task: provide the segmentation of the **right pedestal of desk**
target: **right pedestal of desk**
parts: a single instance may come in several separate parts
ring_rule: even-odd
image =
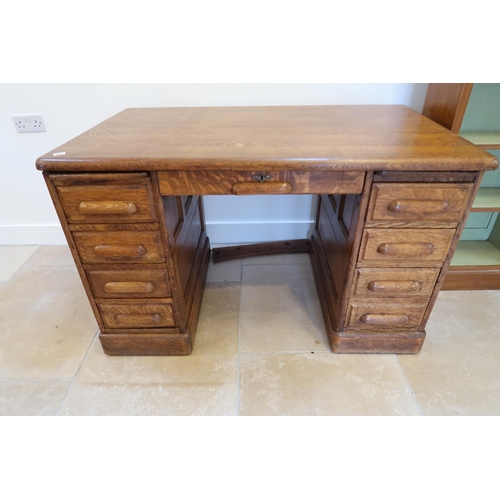
[[[363,193],[359,195],[319,195],[314,232],[312,238],[312,262],[326,326],[332,350],[337,353],[419,353],[425,338],[425,327],[464,225],[482,174],[471,172],[448,173],[436,172],[369,172],[367,176]]]

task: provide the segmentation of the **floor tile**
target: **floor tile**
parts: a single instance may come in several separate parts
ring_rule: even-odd
[[[0,281],[8,281],[25,263],[39,247],[37,246],[0,246]]]
[[[0,379],[28,379],[32,378],[53,379],[69,379],[75,375],[97,331],[97,325],[75,267],[59,266],[24,266],[0,291]]]
[[[399,356],[399,360],[424,414],[429,415],[500,415],[500,291],[454,291],[440,293],[427,326],[427,335],[421,354],[414,356]]]
[[[210,260],[206,281],[207,283],[226,282],[241,282],[241,259],[235,259],[231,260],[222,262],[215,264]]]
[[[242,259],[242,265],[264,265],[287,264],[307,264],[310,262],[310,258],[309,254],[305,253],[299,253],[297,254],[287,254],[271,255],[254,257],[250,257]]]
[[[275,353],[241,354],[240,395],[240,415],[413,415],[418,415],[419,411],[394,355],[336,355],[329,353],[303,353],[299,354]]]
[[[243,266],[241,321],[241,352],[274,351],[330,351],[327,339],[326,332],[310,264],[301,265],[279,265]]]
[[[6,381],[0,381],[0,416],[40,416],[55,415],[64,397],[72,380],[52,380],[48,381],[38,380],[10,380]]]
[[[0,289],[4,288],[2,287],[8,282],[6,281],[0,281]]]
[[[127,357],[109,356],[104,355],[97,339],[94,343],[82,367],[61,408],[60,414],[65,415],[234,415],[236,411],[237,391],[238,323],[240,286],[232,284],[206,285],[194,349],[190,356]]]
[[[28,262],[28,265],[52,265],[56,266],[60,265],[73,266],[75,265],[70,251],[68,245],[60,245],[56,246],[41,246],[31,257]]]

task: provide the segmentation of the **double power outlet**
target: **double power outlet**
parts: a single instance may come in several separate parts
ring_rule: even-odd
[[[11,117],[18,133],[22,133],[45,132],[46,130],[45,125],[41,115],[16,115]]]

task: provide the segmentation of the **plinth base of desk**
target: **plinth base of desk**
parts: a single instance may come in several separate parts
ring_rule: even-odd
[[[382,354],[418,354],[421,350],[426,334],[425,332],[406,333],[360,332],[334,332],[329,336],[333,353],[359,353]]]
[[[187,355],[191,353],[192,349],[191,334],[163,334],[157,333],[149,334],[145,333],[131,334],[105,334],[101,333],[99,337],[104,353],[108,355],[156,355],[160,356],[169,355]]]

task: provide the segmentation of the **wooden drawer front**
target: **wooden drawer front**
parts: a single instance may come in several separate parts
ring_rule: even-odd
[[[98,302],[98,306],[102,316],[103,321],[107,328],[157,328],[170,326],[174,326],[174,321],[172,307],[170,303],[158,303],[135,301],[107,301],[106,303]]]
[[[391,269],[372,269],[362,268],[356,270],[354,286],[354,295],[367,298],[386,297],[430,297],[440,271],[439,269],[415,269],[409,270],[403,269],[399,270]]]
[[[472,188],[473,184],[429,184],[407,183],[377,183],[373,185],[367,219],[369,221],[456,221],[460,221],[464,213]]]
[[[267,172],[254,171],[248,172],[210,171],[203,172],[187,171],[158,172],[161,194],[165,196],[174,195],[229,194],[336,194],[358,194],[362,192],[365,172],[347,171],[334,172],[328,171]]]
[[[382,329],[390,329],[398,331],[409,328],[414,329],[418,328],[421,322],[427,306],[427,302],[418,304],[411,303],[403,304],[387,304],[377,303],[353,302],[349,304],[347,327],[352,327],[377,330]]]
[[[110,263],[114,262],[133,263],[151,263],[164,261],[164,255],[159,232],[155,231],[113,231],[111,232],[74,232],[73,235],[80,257],[83,263]]]
[[[171,290],[166,271],[160,270],[143,269],[141,270],[88,270],[87,273],[95,298],[114,298],[141,297],[145,298],[162,297],[167,297],[171,296]]]
[[[368,267],[370,262],[378,264],[385,263],[403,263],[410,266],[423,262],[425,267],[434,265],[439,266],[443,263],[448,253],[455,231],[454,229],[428,229],[424,230],[416,229],[365,229],[362,242],[360,258],[362,267]]]
[[[69,223],[80,223],[85,222],[89,223],[102,222],[112,223],[123,222],[151,222],[157,220],[152,198],[150,185],[117,185],[61,186],[57,188]]]

